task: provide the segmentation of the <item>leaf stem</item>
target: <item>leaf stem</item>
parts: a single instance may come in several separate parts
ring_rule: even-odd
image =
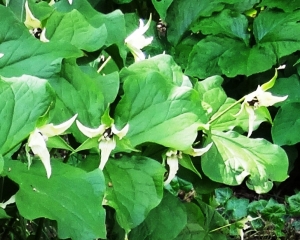
[[[109,56],[99,68],[97,71],[97,73],[100,73],[102,70],[110,60],[111,58],[111,56]]]
[[[218,114],[212,118],[211,117],[210,121],[207,123],[210,124],[220,117],[232,108],[243,101],[244,101],[245,97],[243,97],[237,101]]]

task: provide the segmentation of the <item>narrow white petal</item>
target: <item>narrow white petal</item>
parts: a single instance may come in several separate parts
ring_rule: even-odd
[[[250,137],[253,131],[254,125],[254,124],[256,117],[255,113],[254,108],[250,106],[246,106],[245,108],[249,116],[249,128],[247,137]]]
[[[45,31],[46,33],[46,28],[44,28],[41,33],[40,37],[40,41],[44,42],[48,42],[50,41],[46,38]]]
[[[25,8],[26,16],[24,24],[26,25],[26,27],[31,29],[34,28],[39,28],[41,27],[41,23],[38,19],[34,17],[29,7],[28,2],[27,0],[25,3]]]
[[[214,143],[211,143],[209,144],[205,147],[204,148],[196,149],[192,148],[192,152],[188,153],[190,155],[196,157],[196,156],[200,156],[207,152],[211,147],[213,144]],[[184,153],[186,153],[185,150]]]
[[[112,139],[108,140],[102,140],[99,144],[99,148],[101,151],[101,158],[99,168],[101,170],[103,170],[109,158],[111,151],[116,148],[116,143],[113,137]]]
[[[113,124],[111,128],[112,128],[112,132],[120,138],[118,139],[122,139],[128,132],[129,128],[129,124],[126,124],[124,128],[120,130],[120,131],[116,129],[115,125]]]
[[[0,58],[1,58],[5,55],[3,53],[0,53]]]
[[[44,138],[37,128],[35,131],[31,133],[28,141],[28,145],[31,149],[34,154],[40,157],[41,160],[45,168],[46,169],[47,177],[50,178],[51,174],[50,155],[47,148]]]
[[[72,5],[73,0],[68,0],[69,4]]]
[[[40,132],[44,135],[48,137],[50,137],[62,134],[63,133],[72,125],[75,120],[77,116],[77,114],[70,119],[63,123],[58,125],[48,124],[39,128]]]
[[[15,203],[15,195],[12,195],[6,202],[2,203],[0,203],[0,207],[4,209],[5,209],[7,205],[14,203]]]
[[[86,136],[90,138],[91,138],[102,135],[104,132],[106,127],[104,126],[106,125],[101,125],[97,128],[96,129],[90,128],[87,127],[83,125],[77,120],[76,121],[77,126],[82,133]]]
[[[178,159],[179,158],[175,155],[174,155],[170,157],[167,157],[167,161],[166,161],[169,167],[169,172],[167,180],[164,183],[164,185],[168,185],[171,181],[176,175],[179,168]]]
[[[264,92],[264,93],[258,96],[259,106],[266,106],[264,107],[272,106],[277,103],[280,102],[284,101],[286,100],[288,96],[278,97],[279,96],[274,96],[269,92]]]

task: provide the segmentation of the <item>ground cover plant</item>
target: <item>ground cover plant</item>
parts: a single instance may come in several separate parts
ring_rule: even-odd
[[[1,239],[127,239],[131,240],[188,239],[297,239],[300,229],[300,199],[297,173],[300,162],[298,158],[300,95],[299,75],[300,25],[300,3],[269,0],[113,0],[62,0],[58,1],[26,0],[1,0],[0,5],[1,26],[0,31],[0,229]]]

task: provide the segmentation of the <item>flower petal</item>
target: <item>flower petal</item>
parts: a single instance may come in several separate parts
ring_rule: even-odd
[[[63,123],[58,125],[48,124],[41,127],[39,127],[39,130],[44,136],[51,137],[62,134],[63,133],[72,125],[77,116],[77,114],[70,119]]]
[[[113,138],[108,140],[104,140],[100,141],[99,146],[100,151],[101,149],[101,158],[100,162],[99,169],[103,170],[109,158],[110,154],[113,149],[115,149],[116,145],[116,140],[115,142],[114,136]]]
[[[194,157],[203,155],[205,153],[210,149],[213,144],[214,143],[211,143],[209,144],[205,147],[204,148],[196,149],[192,148],[186,151],[183,152],[187,154],[188,154]]]
[[[1,58],[5,55],[3,53],[0,53],[0,58]]]
[[[178,158],[176,154],[171,155],[173,156],[167,157],[167,161],[166,161],[169,167],[169,172],[167,180],[164,183],[164,185],[168,185],[175,176],[176,175],[179,168]]]
[[[39,131],[40,130],[36,129],[29,135],[28,145],[31,149],[34,154],[40,157],[41,160],[46,170],[47,176],[49,179],[51,175],[50,155],[47,148],[45,140],[43,136]]]
[[[115,125],[113,124],[111,128],[112,128],[112,132],[120,138],[118,139],[122,139],[127,133],[129,129],[129,124],[126,124],[124,128],[120,130],[120,131],[116,129]]]
[[[247,137],[250,137],[252,133],[254,128],[254,124],[256,117],[255,112],[253,107],[246,105],[245,104],[245,108],[249,116],[249,128]]]
[[[12,195],[6,202],[2,203],[0,203],[0,207],[4,209],[5,209],[7,205],[14,203],[15,203],[15,195]]]
[[[31,29],[36,28],[41,28],[41,23],[38,19],[34,17],[29,7],[28,2],[27,0],[25,3],[25,8],[26,16],[25,21],[24,23],[26,27]]]
[[[76,121],[77,126],[82,133],[86,136],[90,138],[91,138],[102,135],[104,132],[106,128],[103,124],[99,126],[99,127],[95,129],[91,128],[89,128],[83,125],[77,120]]]
[[[46,38],[45,31],[46,33],[46,28],[44,28],[41,33],[40,37],[40,41],[44,42],[48,42],[50,41]]]
[[[279,97],[277,96],[272,95],[270,92],[264,92],[264,93],[258,96],[257,96],[259,103],[260,106],[264,106],[266,107],[271,106],[279,102],[281,102],[286,100],[288,96]]]

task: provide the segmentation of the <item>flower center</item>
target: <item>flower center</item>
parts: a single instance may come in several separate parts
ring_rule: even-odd
[[[113,133],[111,128],[107,128],[104,132],[103,135],[104,139],[108,140],[112,138],[114,134]]]

